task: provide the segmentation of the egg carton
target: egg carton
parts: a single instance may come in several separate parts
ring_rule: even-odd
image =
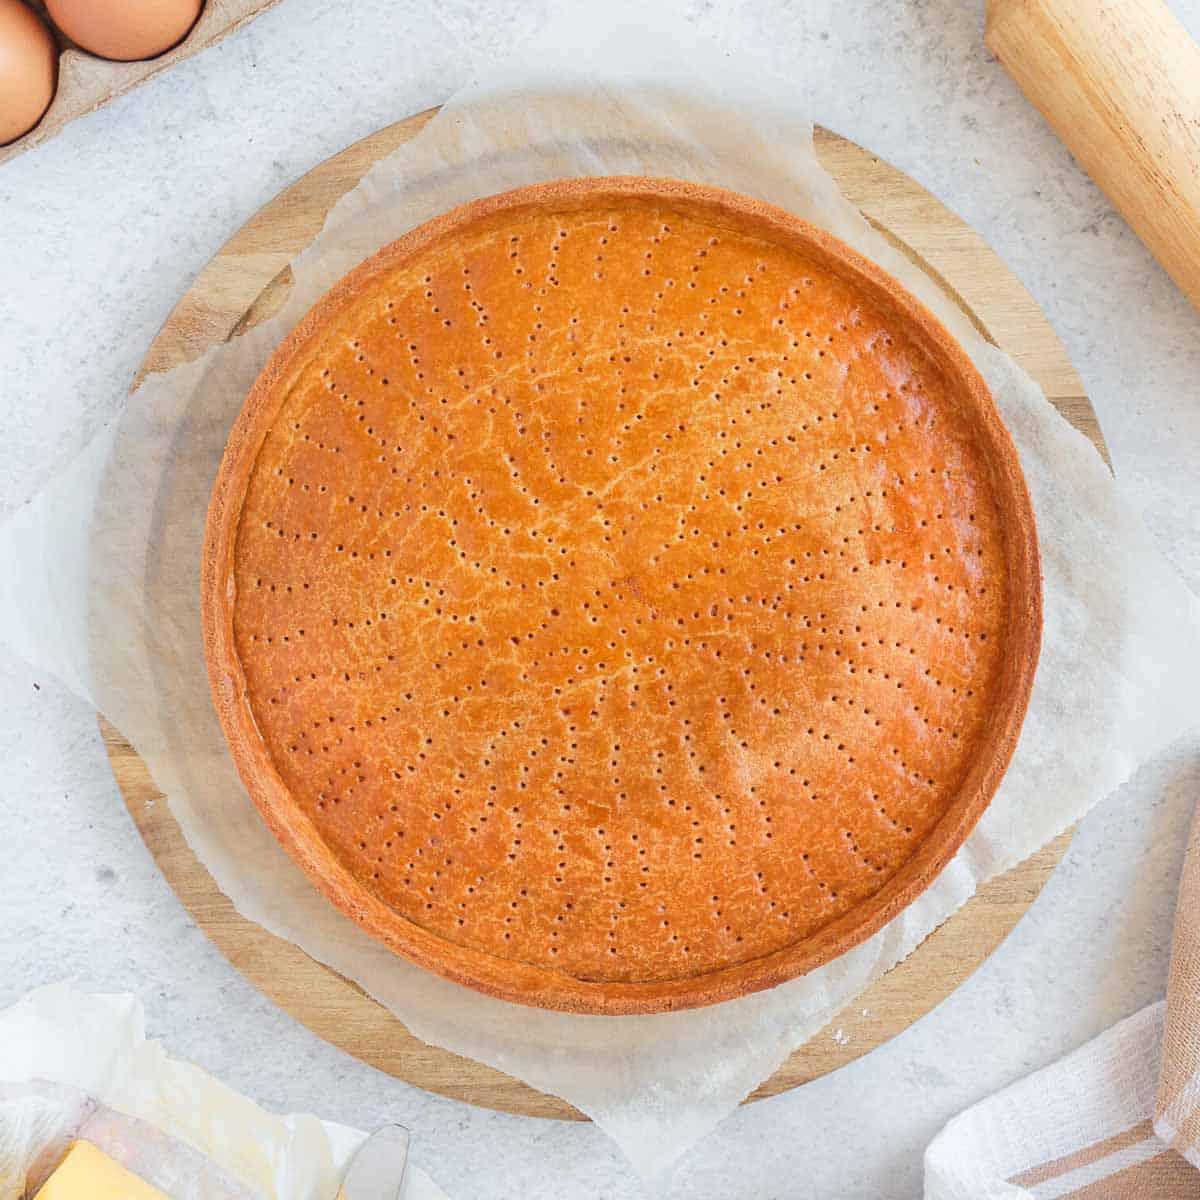
[[[150,60],[119,62],[99,58],[77,47],[49,22],[43,4],[32,5],[47,22],[60,47],[58,89],[50,106],[38,124],[28,134],[0,148],[0,163],[53,137],[69,122],[93,111],[182,61],[215,44],[253,18],[277,4],[281,0],[207,0],[198,19],[185,39],[170,50]]]

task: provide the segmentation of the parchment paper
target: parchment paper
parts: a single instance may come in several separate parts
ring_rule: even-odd
[[[320,238],[294,262],[295,285],[282,315],[194,363],[151,380],[131,399],[120,425],[96,439],[69,473],[0,532],[0,636],[95,704],[128,736],[148,764],[193,848],[242,913],[358,982],[423,1039],[477,1059],[566,1098],[593,1118],[646,1176],[666,1168],[859,991],[907,954],[986,880],[1040,848],[1192,723],[1194,681],[1200,662],[1198,604],[1154,550],[1092,446],[1055,413],[1034,384],[1005,356],[984,343],[930,280],[870,229],[817,164],[793,84],[735,64],[678,28],[649,28],[649,16],[608,6],[585,28],[577,11],[514,62],[453,98],[420,136],[377,166],[333,211]],[[272,348],[319,295],[349,268],[420,221],[467,199],[545,178],[610,173],[674,176],[719,184],[775,202],[838,234],[904,281],[960,338],[985,375],[1017,443],[1037,511],[1045,574],[1045,638],[1032,701],[1014,763],[976,833],[926,894],[880,934],[826,968],[771,991],[703,1010],[649,1017],[578,1017],[513,1006],[447,983],[389,954],[328,905],[280,850],[255,813],[231,765],[206,692],[198,608],[199,549],[209,490],[229,426],[250,384]]]
[[[333,1200],[352,1156],[367,1137],[363,1132],[305,1114],[271,1114],[192,1064],[171,1058],[158,1042],[146,1040],[142,1005],[134,995],[88,994],[57,983],[37,989],[0,1014],[0,1200],[19,1200],[25,1193],[26,1172],[59,1131],[77,1123],[80,1098],[96,1102],[190,1146],[218,1170],[211,1180],[196,1176],[189,1180],[192,1200],[212,1200],[229,1195],[215,1175],[227,1173],[264,1200]],[[402,1200],[445,1200],[444,1194],[422,1170],[410,1164]],[[143,1163],[163,1148],[150,1136],[138,1150]],[[3,1086],[41,1080],[60,1087],[20,1089]]]

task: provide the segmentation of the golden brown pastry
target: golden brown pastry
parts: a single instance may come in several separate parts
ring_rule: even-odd
[[[466,985],[519,1002],[597,1013],[649,1012],[716,1002],[795,977],[857,944],[913,899],[959,847],[996,790],[1020,731],[1040,642],[1040,580],[1033,514],[1013,447],[984,383],[960,347],[913,297],[839,241],[768,205],[708,187],[639,178],[551,182],[470,204],[413,231],[352,272],[307,315],[257,381],[233,430],[210,508],[203,587],[207,652],[216,705],[247,788],[282,843],[335,903],[398,953]]]

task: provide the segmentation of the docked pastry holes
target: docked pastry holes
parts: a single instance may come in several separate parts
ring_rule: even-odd
[[[280,779],[345,870],[394,913],[449,944],[595,984],[652,984],[706,975],[780,954],[863,905],[900,872],[951,809],[988,738],[1012,615],[1005,527],[979,419],[913,326],[828,260],[657,203],[515,210],[433,242],[345,298],[293,372],[249,474],[234,549],[233,636],[255,724]]]

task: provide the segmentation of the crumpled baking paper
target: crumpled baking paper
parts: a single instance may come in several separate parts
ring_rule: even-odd
[[[181,1153],[168,1143],[171,1138],[203,1157],[186,1168],[186,1187],[170,1187],[169,1194],[182,1200],[229,1200],[233,1194],[250,1194],[265,1200],[335,1200],[344,1171],[367,1134],[302,1113],[282,1117],[266,1111],[195,1066],[169,1057],[159,1042],[146,1040],[142,1005],[134,995],[87,994],[60,983],[38,988],[0,1014],[0,1200],[22,1200],[28,1175],[46,1151],[62,1145],[87,1119],[102,1124],[109,1135],[95,1140],[105,1150],[114,1141],[124,1142],[122,1158],[142,1176],[161,1183],[179,1176]],[[409,1164],[402,1200],[445,1200],[445,1195],[422,1170]],[[235,1191],[234,1181],[248,1191]]]
[[[789,83],[743,69],[681,28],[653,28],[654,13],[608,6],[553,29],[515,61],[454,97],[417,138],[380,163],[333,210],[320,237],[293,262],[294,286],[280,315],[193,363],[149,380],[130,400],[122,420],[87,448],[72,469],[0,531],[0,637],[89,699],[123,731],[146,761],[192,847],[242,913],[353,980],[400,1017],[414,1034],[562,1096],[593,1118],[647,1177],[669,1166],[854,996],[912,950],[987,879],[1021,861],[1074,821],[1192,723],[1194,682],[1200,662],[1198,603],[1159,557],[1092,446],[1063,420],[1015,363],[985,343],[937,286],[867,224],[815,161],[809,120]],[[390,954],[322,899],[262,825],[234,771],[209,701],[201,645],[197,579],[207,498],[228,430],[250,384],[274,346],[324,290],[365,257],[418,223],[464,200],[541,180],[591,174],[674,176],[725,186],[776,203],[838,234],[917,292],[961,340],[989,382],[1017,444],[1037,512],[1045,573],[1045,637],[1030,709],[1012,767],[975,833],[931,888],[880,934],[821,970],[769,991],[702,1010],[643,1017],[588,1017],[521,1008],[448,983]]]

